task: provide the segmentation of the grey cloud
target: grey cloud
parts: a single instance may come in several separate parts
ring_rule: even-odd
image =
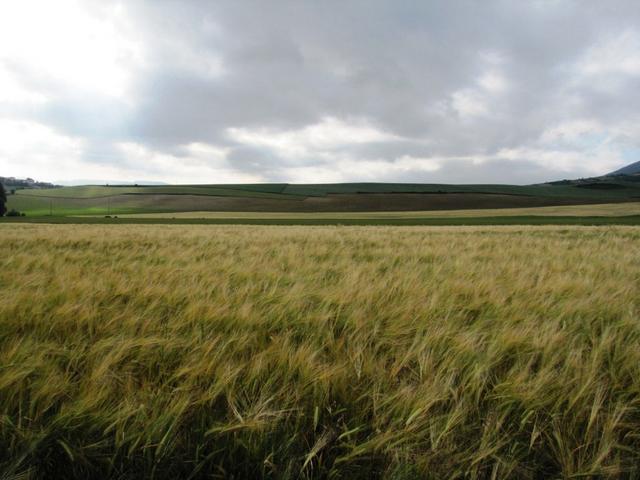
[[[87,139],[90,146],[87,162],[121,162],[110,145],[120,142],[136,142],[149,149],[178,156],[185,145],[196,142],[229,148],[229,168],[275,181],[289,181],[287,170],[297,165],[328,167],[325,152],[314,152],[293,161],[277,149],[243,144],[229,137],[228,128],[299,130],[328,118],[363,119],[381,131],[399,136],[399,140],[340,146],[339,152],[353,159],[393,161],[406,155],[418,158],[452,157],[437,170],[378,180],[411,180],[453,182],[533,182],[552,179],[557,171],[529,159],[503,161],[498,154],[502,149],[545,148],[539,141],[544,131],[564,122],[591,118],[606,124],[640,121],[639,75],[613,75],[611,88],[603,88],[578,70],[577,65],[589,49],[627,30],[639,34],[640,8],[636,1],[559,1],[513,2],[504,0],[416,2],[358,1],[350,2],[174,1],[156,2],[135,0],[122,4],[145,51],[145,62],[129,65],[135,79],[127,107],[111,100],[70,95],[52,84],[58,98],[33,116],[59,130]],[[504,80],[504,88],[492,91],[478,82],[492,72]],[[493,160],[476,166],[456,158],[478,155],[493,156]],[[217,73],[203,67],[208,61],[220,65]],[[459,110],[466,104],[477,112],[466,116]],[[100,2],[93,2],[94,13],[101,14]],[[572,173],[581,174],[585,171],[575,167]]]
[[[233,149],[228,156],[228,160],[232,168],[259,175],[267,182],[278,182],[282,175],[285,167],[282,160],[269,151],[253,147],[241,146]]]

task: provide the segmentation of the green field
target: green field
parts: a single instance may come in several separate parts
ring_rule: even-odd
[[[640,475],[640,282],[640,230],[636,227],[290,227],[187,225],[48,225],[0,223],[0,240],[6,253],[0,261],[0,478],[134,479],[217,478],[447,479],[636,478]]]
[[[460,210],[409,211],[393,212],[382,211],[362,212],[179,212],[122,214],[116,217],[99,214],[93,215],[45,216],[8,217],[0,220],[5,223],[106,224],[215,224],[294,225],[384,225],[409,226],[430,225],[435,226],[460,225],[640,225],[640,203],[626,202],[622,203],[525,208]]]
[[[17,210],[29,216],[110,215],[204,211],[219,212],[229,211],[242,212],[298,212],[302,213],[335,212],[414,211],[525,208],[568,205],[631,202],[640,200],[640,182],[617,180],[614,185],[611,180],[607,183],[566,185],[533,185],[529,186],[499,185],[384,184],[380,183],[326,184],[293,185],[289,184],[134,186],[85,186],[48,189],[23,189],[8,197],[8,208]]]

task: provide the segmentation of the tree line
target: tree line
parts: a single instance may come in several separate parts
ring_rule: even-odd
[[[0,185],[0,216],[4,216],[6,212],[6,192],[4,186],[1,182]]]
[[[25,216],[25,213],[22,213],[14,209],[8,210],[6,205],[7,203],[7,191],[4,185],[0,181],[0,217],[6,216],[10,217]],[[15,190],[11,188],[11,195],[15,194]]]

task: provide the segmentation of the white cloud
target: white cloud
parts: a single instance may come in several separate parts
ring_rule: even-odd
[[[600,148],[592,151],[572,150],[558,150],[524,147],[516,148],[502,149],[495,154],[495,159],[503,159],[518,162],[524,161],[539,165],[552,172],[563,172],[567,173],[574,172],[597,176],[613,170],[624,163],[618,150],[613,148]]]
[[[58,180],[82,178],[99,180],[104,179],[117,179],[122,181],[151,180],[172,183],[211,183],[256,182],[262,181],[260,177],[235,171],[226,162],[226,149],[202,143],[194,143],[183,146],[180,155],[172,155],[155,151],[134,142],[123,142],[115,145],[116,156],[125,161],[120,163],[93,163],[85,161],[85,153],[88,146],[84,139],[70,137],[59,133],[45,125],[31,121],[0,119],[0,171],[3,176],[31,177],[37,179]]]
[[[102,5],[96,14],[87,10],[79,0],[59,0],[53,1],[22,0],[3,2],[0,8],[0,61],[19,65],[20,69],[36,73],[48,82],[56,82],[64,88],[80,90],[115,97],[125,97],[131,79],[129,67],[139,54],[140,48],[125,30],[126,23],[125,10],[118,2]]]
[[[478,84],[484,89],[489,92],[496,94],[504,92],[508,88],[508,83],[505,77],[500,73],[496,71],[488,71],[482,75],[478,81]]]
[[[506,57],[498,51],[484,51],[478,53],[477,60],[483,72],[469,87],[458,89],[450,95],[450,104],[453,109],[463,121],[472,120],[478,117],[488,117],[495,114],[502,96],[508,91],[510,84],[503,71],[506,64]]]
[[[397,136],[381,131],[362,120],[346,121],[331,117],[325,117],[321,122],[296,130],[281,131],[270,129],[227,128],[228,136],[236,142],[247,145],[267,148],[275,151],[285,157],[293,158],[347,146],[396,140]]]
[[[588,119],[578,119],[561,123],[544,131],[541,137],[542,143],[565,142],[575,142],[588,135],[592,136],[606,134],[606,129],[601,123],[596,120]]]
[[[18,79],[7,69],[0,63],[0,103],[11,104],[40,104],[46,102],[48,98],[45,94],[37,91],[31,90],[20,83]]]
[[[417,170],[427,172],[433,172],[441,169],[442,165],[442,161],[435,158],[420,158],[407,155],[403,155],[394,162],[389,165],[389,168],[394,171],[412,171]]]
[[[324,165],[301,166],[286,167],[286,173],[292,182],[306,183],[311,177],[316,182],[334,183],[356,181],[380,181],[380,177],[393,178],[404,178],[408,175],[425,174],[439,170],[441,166],[441,159],[429,158],[418,158],[404,155],[392,162],[381,159],[365,159],[350,157],[346,155],[336,154]]]
[[[453,93],[451,97],[452,107],[462,119],[467,119],[487,115],[489,111],[486,99],[481,93],[474,89],[463,89]]]
[[[59,133],[47,126],[36,122],[23,120],[0,119],[0,170],[5,176],[30,177],[38,179],[72,178],[76,176],[78,171],[88,172],[92,175],[99,176],[115,173],[114,168],[107,166],[100,167],[85,164],[83,160],[83,154],[86,142],[81,139],[67,136]]]
[[[127,160],[127,167],[123,168],[120,177],[132,180],[144,175],[151,176],[153,181],[163,181],[169,183],[189,183],[193,184],[208,183],[253,183],[262,181],[262,177],[236,171],[229,165],[226,158],[228,150],[204,143],[194,143],[183,146],[180,156],[155,151],[135,142],[125,142],[117,144],[118,149]]]
[[[640,75],[640,33],[634,30],[627,30],[615,36],[610,36],[592,47],[588,50],[578,63],[578,68],[581,73],[588,76],[614,74],[612,75],[620,74],[636,76]]]

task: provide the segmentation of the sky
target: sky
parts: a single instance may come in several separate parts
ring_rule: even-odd
[[[0,175],[68,183],[148,181],[174,183],[332,182],[527,183],[601,175],[640,159],[640,3],[636,0],[478,0],[390,1],[368,0],[214,1],[182,0],[8,0],[0,3]]]

